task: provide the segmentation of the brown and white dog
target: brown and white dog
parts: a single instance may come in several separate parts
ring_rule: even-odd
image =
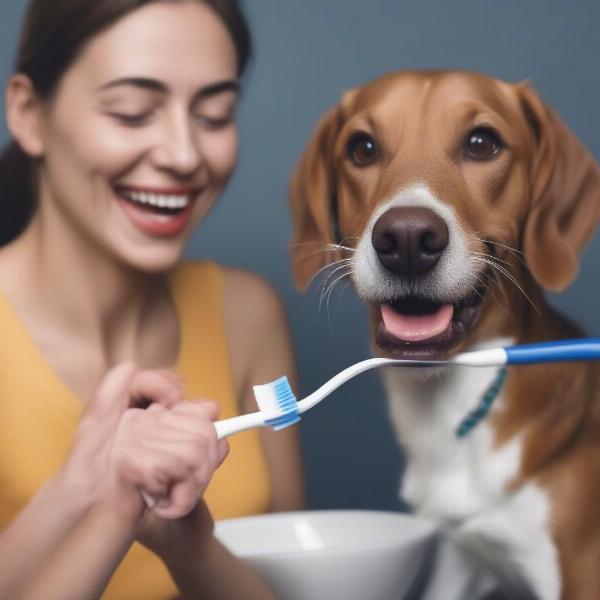
[[[337,269],[336,276],[350,278],[360,298],[371,305],[373,345],[377,354],[399,358],[445,358],[465,349],[577,337],[583,333],[544,301],[543,290],[562,290],[570,284],[577,272],[578,256],[600,219],[600,170],[594,159],[527,84],[510,84],[471,72],[396,72],[350,92],[322,118],[293,176],[291,191],[295,235],[292,246],[295,280],[302,289],[325,264]],[[451,368],[427,376],[420,370],[387,369],[384,376],[393,421],[409,461],[400,492],[419,513],[437,519],[468,544],[521,579],[543,600],[600,599],[600,371],[596,363],[567,363],[511,368],[487,418],[465,436],[457,438],[456,427],[478,404],[498,374],[495,368]]]

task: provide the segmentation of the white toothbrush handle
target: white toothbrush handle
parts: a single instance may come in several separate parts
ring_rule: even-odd
[[[495,347],[497,348],[492,348],[462,353],[457,355],[449,360],[447,364],[453,364],[478,367],[503,366],[508,363],[508,355],[506,349],[501,347]]]
[[[214,426],[217,432],[218,439],[221,439],[230,435],[257,427],[264,426],[265,424],[265,416],[261,411],[242,415],[215,422]]]
[[[373,368],[397,364],[401,362],[414,363],[419,361],[400,361],[392,359],[382,358],[372,358],[357,363],[348,367],[336,375],[311,394],[302,400],[298,402],[298,409],[299,413],[303,413],[313,407],[336,389],[349,380],[357,375]]]
[[[374,358],[365,360],[350,366],[333,377],[314,392],[302,400],[298,402],[299,413],[303,413],[313,407],[339,387],[355,376],[371,369],[386,366],[412,366],[419,367],[449,364],[466,365],[477,367],[492,366],[502,366],[507,364],[507,353],[503,347],[462,353],[447,361],[407,360],[384,358]]]

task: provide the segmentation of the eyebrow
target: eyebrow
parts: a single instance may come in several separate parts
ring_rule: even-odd
[[[99,88],[100,91],[114,88],[120,86],[132,86],[151,91],[162,93],[166,93],[169,89],[165,84],[155,79],[140,77],[126,77],[110,81]],[[230,91],[238,94],[240,91],[240,85],[238,80],[222,80],[201,88],[194,94],[194,101],[226,92]]]

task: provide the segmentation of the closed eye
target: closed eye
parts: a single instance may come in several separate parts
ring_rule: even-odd
[[[199,115],[194,118],[202,125],[208,128],[208,129],[217,130],[225,128],[234,123],[234,114],[221,117],[213,117],[205,115]]]
[[[140,127],[146,124],[150,119],[153,113],[149,112],[134,114],[128,114],[112,112],[108,114],[113,118],[119,123],[125,126],[130,127]]]

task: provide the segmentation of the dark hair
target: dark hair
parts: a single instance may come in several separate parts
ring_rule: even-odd
[[[43,99],[49,99],[56,89],[61,77],[74,61],[84,46],[89,40],[132,11],[151,3],[182,0],[31,0],[25,19],[14,71],[29,77],[38,96]],[[13,140],[0,156],[0,195],[2,206],[0,213],[0,245],[4,245],[19,236],[26,227],[35,209],[36,199],[33,182],[34,174],[31,160]],[[229,32],[236,48],[239,76],[243,74],[252,52],[251,36],[246,20],[237,0],[196,0],[210,7],[220,18]]]

